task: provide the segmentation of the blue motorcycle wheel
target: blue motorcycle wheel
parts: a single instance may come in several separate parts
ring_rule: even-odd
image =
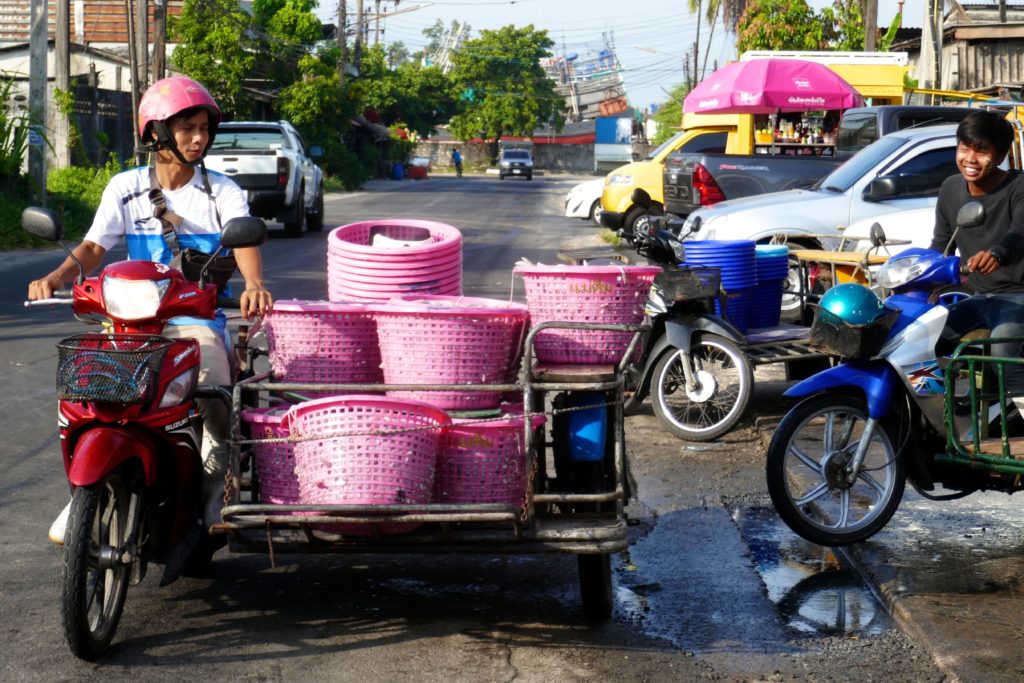
[[[822,546],[844,546],[867,539],[884,527],[899,505],[905,485],[905,459],[897,450],[899,432],[895,420],[881,419],[873,433],[858,475],[851,484],[843,471],[853,457],[864,431],[867,417],[867,407],[862,397],[835,393],[826,393],[809,397],[792,408],[781,421],[768,448],[766,467],[767,486],[775,509],[786,524],[802,538]]]

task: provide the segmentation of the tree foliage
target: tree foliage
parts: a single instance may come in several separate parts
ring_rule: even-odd
[[[364,105],[373,109],[380,115],[385,125],[401,124],[423,137],[434,133],[437,125],[446,122],[456,110],[456,97],[451,81],[436,67],[422,67],[410,62],[401,63],[394,69],[388,68],[388,54],[382,46],[373,46],[367,50],[362,62],[360,79],[356,82],[357,94]]]
[[[679,131],[682,120],[682,103],[689,90],[687,84],[681,83],[672,88],[667,100],[663,103],[653,117],[656,123],[657,131],[651,142],[655,145],[659,145]]]
[[[492,141],[492,156],[496,156],[498,142],[502,136],[530,136],[538,126],[550,122],[560,131],[565,122],[561,113],[565,101],[554,92],[554,84],[546,75],[539,61],[551,55],[550,49],[554,44],[545,30],[537,30],[531,25],[522,28],[509,25],[497,30],[483,30],[478,38],[467,40],[453,56],[452,82],[463,96],[461,111],[451,119],[450,129],[455,136],[464,140],[480,137]]]
[[[824,23],[814,12],[805,0],[750,0],[737,25],[737,35],[736,48],[739,53],[749,50],[818,50],[826,48],[829,36]]]
[[[170,16],[169,34],[178,45],[171,58],[174,68],[203,83],[224,110],[238,118],[250,118],[255,111],[255,103],[243,86],[256,66],[260,46],[254,37],[252,18],[240,8],[237,0],[184,0],[180,16]]]
[[[826,28],[826,35],[829,49],[841,51],[860,51],[864,49],[865,29],[865,24],[860,0],[834,0],[832,7],[822,8],[820,16]]]

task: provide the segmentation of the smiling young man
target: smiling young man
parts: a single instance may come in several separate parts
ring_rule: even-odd
[[[991,337],[1024,337],[1024,176],[1019,171],[1000,168],[1013,142],[1014,129],[1002,115],[991,111],[978,111],[965,118],[957,128],[956,163],[960,173],[947,179],[941,187],[936,208],[936,221],[931,248],[940,251],[945,249],[955,231],[957,214],[961,207],[972,201],[980,202],[985,208],[985,223],[956,232],[955,248],[970,271],[968,281],[976,294],[952,306],[944,333],[952,342],[973,329],[989,328]],[[1017,365],[1007,365],[1007,387],[1014,393],[1024,394],[1024,367]],[[991,351],[994,356],[1017,357],[1022,355],[1020,343],[994,344]],[[1024,410],[1024,398],[1013,401]]]

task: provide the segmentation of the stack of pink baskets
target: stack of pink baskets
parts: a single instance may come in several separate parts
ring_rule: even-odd
[[[311,302],[295,300],[283,300],[276,303],[266,319],[270,363],[275,380],[298,383],[376,384],[382,381],[380,353],[373,310],[364,302]],[[313,395],[322,395],[327,392],[307,392]]]
[[[288,438],[289,430],[283,421],[287,408],[281,408],[256,408],[244,410],[241,415],[242,421],[248,428],[249,438],[255,440],[267,440],[253,444],[252,449],[260,502],[275,504],[299,504],[300,500],[298,480],[295,473],[295,462],[292,444],[285,442],[273,442],[269,440]]]
[[[663,270],[656,266],[581,266],[517,265],[513,271],[522,276],[532,325],[550,321],[609,324],[639,324],[643,321],[645,307],[654,277]],[[619,363],[633,336],[631,332],[551,329],[539,332],[535,338],[535,352],[537,360],[554,363],[579,364]]]
[[[438,457],[434,499],[437,503],[505,503],[521,507],[526,503],[527,481],[524,425],[525,419],[520,405],[518,409],[511,409],[499,418],[481,420],[467,419],[454,419],[451,425],[445,428]],[[532,417],[531,423],[533,430],[540,429],[546,420],[543,415]]]
[[[385,382],[389,384],[492,384],[509,382],[517,365],[529,319],[527,307],[518,303],[482,298],[439,296],[404,296],[378,307],[376,316]],[[497,407],[501,399],[501,392],[479,391],[396,391],[388,391],[389,396],[423,400],[444,409],[465,410]]]
[[[386,301],[395,296],[412,293],[457,295],[462,293],[462,234],[456,227],[437,222],[407,219],[383,219],[343,225],[330,232],[328,243],[328,291],[330,301],[354,300],[371,301]]]
[[[313,505],[347,504],[354,505],[420,504],[432,501],[436,462],[442,430],[451,421],[445,412],[425,403],[371,395],[348,395],[319,399],[295,405],[288,412],[287,419],[292,434],[299,438],[294,445],[295,465],[301,503]],[[340,524],[327,526],[332,530],[355,534],[373,532],[366,525]],[[389,524],[380,526],[383,533],[400,533],[419,525]]]

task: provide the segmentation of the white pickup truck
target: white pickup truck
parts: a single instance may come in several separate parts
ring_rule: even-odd
[[[321,231],[323,226],[323,173],[313,159],[320,156],[320,147],[309,147],[309,155],[301,137],[292,125],[285,121],[272,122],[232,121],[220,125],[214,142],[205,159],[206,166],[231,178],[248,194],[251,214],[283,223],[286,236],[300,237],[304,230]]]

